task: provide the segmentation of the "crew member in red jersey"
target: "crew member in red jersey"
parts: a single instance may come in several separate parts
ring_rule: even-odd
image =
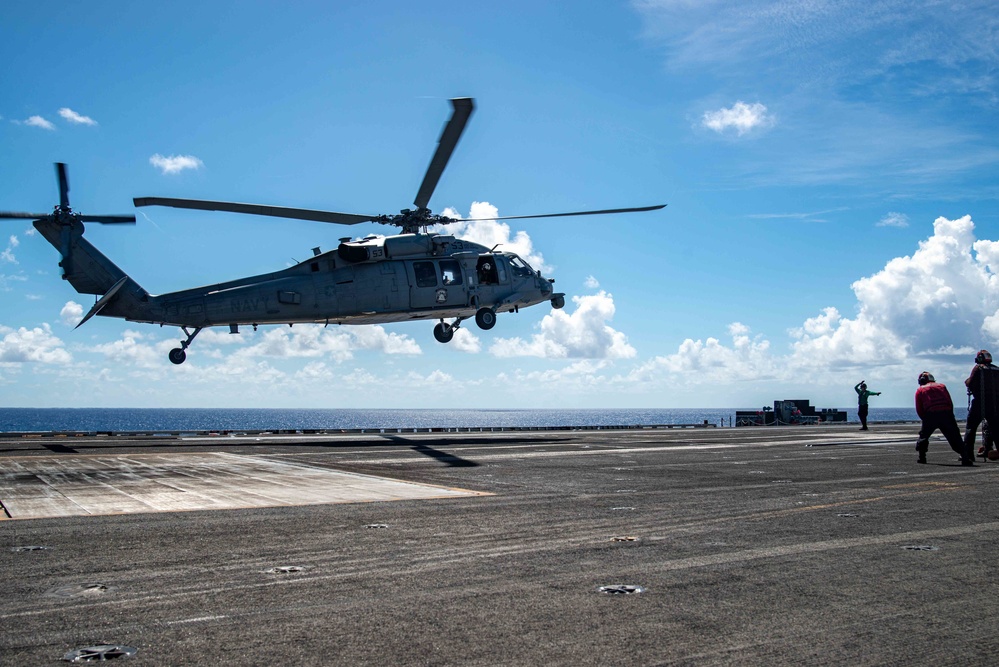
[[[966,448],[954,415],[952,399],[945,385],[937,382],[930,372],[923,371],[918,378],[919,387],[915,395],[916,410],[923,423],[919,433],[916,449],[919,454],[918,463],[925,464],[930,435],[938,429],[944,434],[953,450],[961,456],[961,466],[974,466],[971,449]]]

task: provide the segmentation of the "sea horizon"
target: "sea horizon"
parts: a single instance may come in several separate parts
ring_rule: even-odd
[[[0,408],[0,432],[125,431],[313,430],[375,428],[434,428],[604,426],[703,424],[728,427],[734,425],[736,410],[760,410],[760,408],[656,408],[564,409],[498,408],[445,409],[247,408]],[[871,407],[868,421],[919,421],[914,408]],[[859,422],[856,408],[836,408],[845,411],[849,422]],[[959,422],[966,419],[967,408],[954,409]]]

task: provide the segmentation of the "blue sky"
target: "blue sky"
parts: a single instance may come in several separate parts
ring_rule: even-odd
[[[147,289],[159,293],[281,269],[344,236],[386,232],[383,226],[352,228],[231,214],[131,207],[135,196],[187,197],[375,214],[410,207],[455,96],[475,97],[477,108],[431,202],[433,211],[514,215],[669,203],[654,213],[491,223],[455,230],[471,239],[504,240],[552,276],[569,300],[563,312],[540,306],[500,317],[491,332],[467,327],[449,346],[435,342],[430,321],[373,327],[263,327],[257,332],[203,331],[181,367],[166,361],[180,331],[99,317],[72,329],[93,302],[59,279],[58,253],[21,221],[7,221],[0,237],[0,404],[7,406],[266,407],[755,407],[783,398],[808,398],[822,407],[851,406],[861,378],[884,394],[871,405],[909,406],[921,369],[949,384],[957,404],[976,350],[999,346],[999,138],[999,20],[991,3],[646,0],[637,2],[127,3],[10,2],[0,27],[0,210],[48,210],[58,201],[53,162],[68,162],[72,205],[83,213],[138,213],[136,227],[87,226],[87,237]]]

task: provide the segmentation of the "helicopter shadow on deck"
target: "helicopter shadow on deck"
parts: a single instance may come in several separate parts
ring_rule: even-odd
[[[325,441],[308,441],[292,445],[285,441],[229,441],[223,438],[205,442],[195,442],[160,439],[110,443],[76,443],[72,445],[57,443],[33,443],[34,447],[12,447],[0,448],[0,454],[22,452],[27,453],[44,449],[54,454],[80,454],[119,450],[153,451],[162,449],[195,451],[212,450],[230,450],[246,449],[252,452],[258,449],[281,450],[294,451],[302,448],[335,449],[355,447],[361,448],[382,446],[386,444],[408,447],[414,451],[434,459],[451,467],[477,467],[479,463],[432,447],[424,441],[393,434],[380,434],[388,443],[365,440],[341,439]],[[508,444],[540,444],[566,442],[566,437],[553,435],[546,437],[533,436],[529,437],[505,436],[500,440],[481,436],[448,438],[448,445],[486,445],[499,443]]]
[[[391,435],[386,435],[385,438],[396,444],[407,445],[414,451],[420,454],[428,456],[451,467],[476,467],[481,464],[431,447],[422,442],[412,442],[408,439],[403,437]]]

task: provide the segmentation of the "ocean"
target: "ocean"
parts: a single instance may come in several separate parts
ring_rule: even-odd
[[[378,428],[514,427],[560,426],[611,426],[709,423],[727,427],[733,425],[736,409],[503,409],[413,410],[391,409],[180,409],[116,408],[0,408],[0,432],[101,431],[195,431],[342,429]],[[910,408],[875,408],[871,407],[868,421],[918,421],[915,410]],[[849,422],[858,422],[856,408],[847,408]],[[961,408],[954,411],[959,421],[965,420],[967,409]]]

